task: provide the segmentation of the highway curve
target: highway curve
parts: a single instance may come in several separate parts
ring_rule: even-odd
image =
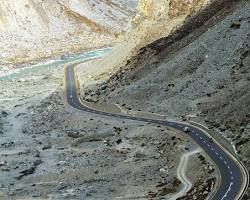
[[[219,181],[219,186],[210,199],[215,200],[234,200],[242,198],[248,185],[248,173],[244,166],[231,154],[226,150],[216,141],[211,139],[209,135],[203,130],[195,126],[186,123],[173,121],[152,119],[112,113],[105,112],[91,108],[83,104],[79,98],[78,91],[77,82],[74,71],[74,66],[71,65],[66,68],[66,88],[67,100],[69,104],[76,109],[86,112],[107,116],[130,120],[142,121],[167,126],[182,131],[184,127],[188,126],[190,128],[190,132],[184,134],[188,134],[206,153],[214,162],[217,166],[219,170],[221,179]]]

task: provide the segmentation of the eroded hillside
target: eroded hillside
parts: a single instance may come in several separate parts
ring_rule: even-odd
[[[4,63],[23,62],[48,56],[109,44],[116,39],[122,43],[115,46],[108,56],[77,65],[74,77],[78,78],[82,98],[88,106],[114,113],[156,118],[181,120],[185,118],[197,121],[210,127],[215,134],[222,136],[223,140],[216,140],[222,143],[226,139],[231,140],[235,146],[239,157],[249,167],[249,104],[249,29],[250,2],[227,0],[187,0],[141,0],[136,10],[136,1],[116,0],[65,0],[17,1],[1,1],[1,57],[0,62]],[[108,116],[103,116],[96,113],[87,113],[69,106],[64,94],[68,94],[68,100],[74,98],[70,93],[70,78],[64,78],[63,65],[37,72],[32,71],[22,78],[15,76],[1,82],[0,117],[0,199],[128,199],[188,199],[197,198],[204,199],[214,191],[220,177],[217,168],[207,155],[184,133],[162,125],[156,125],[147,120],[147,123]]]
[[[220,3],[201,13],[184,26],[177,30],[172,35],[160,39],[141,49],[138,54],[131,59],[114,74],[107,80],[96,86],[84,87],[83,97],[88,101],[97,102],[108,102],[121,106],[123,110],[135,113],[143,111],[162,114],[168,116],[168,118],[181,118],[198,121],[212,129],[215,137],[222,143],[227,140],[224,145],[229,149],[234,145],[238,155],[250,170],[249,158],[250,154],[249,144],[250,126],[250,83],[250,67],[250,37],[250,5],[249,1],[225,1],[224,5],[221,0]],[[211,13],[213,17],[208,18]],[[215,12],[218,7],[219,12]]]
[[[1,47],[0,54],[0,66],[11,63],[24,62],[34,59],[38,59],[69,52],[69,53],[76,52],[85,49],[108,45],[123,31],[131,27],[130,23],[131,19],[135,14],[137,10],[137,0],[126,1],[116,0],[111,1],[89,0],[27,0],[18,1],[12,0],[4,0],[0,2],[0,43]]]

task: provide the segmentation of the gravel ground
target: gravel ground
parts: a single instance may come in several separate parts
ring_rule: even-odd
[[[80,112],[68,106],[65,101],[62,84],[63,71],[57,70],[48,72],[42,75],[1,82],[3,86],[1,101],[1,111],[0,126],[2,127],[0,147],[1,151],[0,158],[0,198],[5,199],[115,199],[158,199],[181,190],[182,184],[176,177],[176,170],[178,166],[180,156],[197,147],[190,139],[172,129],[156,125],[117,119]],[[205,170],[210,167],[215,168],[207,157],[205,163],[202,154],[197,154],[193,158],[196,164],[188,167],[192,172],[189,177],[193,184],[199,184],[205,187],[194,191],[193,196],[197,196],[201,194],[206,194],[206,188],[211,187],[209,179],[216,176],[215,172]]]
[[[239,1],[233,6],[226,6],[221,11],[202,26],[194,30],[194,23],[181,29],[176,31],[173,35],[159,40],[141,49],[138,55],[129,60],[125,66],[121,67],[116,74],[112,74],[110,78],[98,85],[86,87],[82,94],[83,98],[101,102],[108,102],[112,104],[117,104],[126,110],[155,112],[165,115],[171,118],[178,118],[183,117],[200,122],[208,127],[217,134],[223,135],[224,138],[232,142],[235,146],[239,157],[246,165],[250,170],[250,164],[249,160],[250,152],[249,146],[250,138],[250,70],[250,48],[250,1]],[[202,21],[204,18],[196,19]],[[191,28],[192,32],[188,34]]]

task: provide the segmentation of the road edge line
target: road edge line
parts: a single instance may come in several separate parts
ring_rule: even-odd
[[[236,165],[240,166],[241,172],[243,172],[242,174],[243,179],[245,179],[244,184],[246,186],[243,186],[241,194],[238,195],[238,197],[235,197],[239,200],[242,199],[249,185],[249,173],[247,169],[243,163],[238,159],[230,152],[224,147],[212,136],[205,130],[203,130],[205,129],[210,130],[205,126],[200,124],[192,121],[192,123],[200,125],[203,127],[204,127],[204,129],[201,128],[196,126],[195,127],[201,130],[208,136],[212,138],[213,138],[213,139],[216,143],[218,145],[224,150],[227,155],[233,159]],[[191,124],[191,126],[195,126],[194,125]]]

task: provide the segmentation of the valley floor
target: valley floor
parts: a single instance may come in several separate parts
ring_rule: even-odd
[[[73,109],[66,102],[63,83],[64,69],[60,69],[47,71],[42,74],[24,78],[2,81],[1,98],[1,123],[0,164],[0,197],[4,199],[114,199],[130,199],[134,198],[145,199],[166,197],[183,191],[185,183],[177,178],[179,173],[178,168],[181,156],[193,151],[197,147],[190,139],[182,134],[168,128],[151,124],[140,123],[100,116],[81,112]],[[193,161],[187,163],[187,177],[191,184],[200,185],[199,189],[192,189],[191,193],[195,196],[208,193],[207,188],[212,187],[216,177],[215,168],[211,162],[200,153],[198,153],[189,158]]]

